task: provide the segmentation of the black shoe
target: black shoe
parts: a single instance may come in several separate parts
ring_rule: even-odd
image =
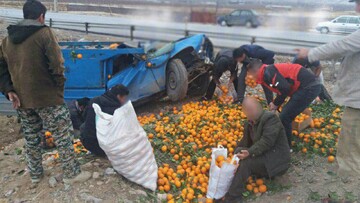
[[[222,203],[225,202],[221,199],[214,199],[214,203]]]
[[[200,101],[208,101],[210,99],[208,99],[204,96],[202,97],[201,97]]]
[[[242,196],[234,197],[227,194],[224,199],[223,202],[224,203],[242,203],[243,201],[243,200]]]
[[[241,101],[237,99],[238,100],[234,100],[233,103],[234,104],[241,105],[242,103],[242,101]]]

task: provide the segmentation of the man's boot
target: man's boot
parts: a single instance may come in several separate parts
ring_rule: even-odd
[[[75,177],[73,178],[67,179],[63,179],[64,184],[71,185],[73,185],[75,183],[82,183],[90,179],[92,175],[90,172],[86,171],[83,171]]]
[[[238,196],[234,197],[235,196],[230,196],[228,192],[225,196],[224,200],[222,201],[225,203],[242,203],[243,201],[243,200],[242,196]]]

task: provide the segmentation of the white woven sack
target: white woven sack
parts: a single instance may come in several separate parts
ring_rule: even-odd
[[[131,102],[130,101],[115,111],[112,116],[101,111],[101,108],[96,104],[92,104],[96,114],[96,121],[97,137],[100,147],[104,150],[114,169],[120,174],[126,178],[155,192],[157,185],[158,169],[153,152],[153,150],[145,132],[138,121],[135,111]]]

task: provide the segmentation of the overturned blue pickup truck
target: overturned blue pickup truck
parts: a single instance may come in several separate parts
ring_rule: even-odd
[[[183,99],[188,95],[199,95],[204,94],[209,83],[212,66],[210,60],[213,54],[213,46],[210,40],[204,34],[198,34],[169,43],[159,48],[151,44],[139,43],[137,47],[130,46],[124,43],[104,42],[60,42],[65,62],[65,75],[67,79],[65,86],[65,100],[72,100],[87,97],[92,98],[101,95],[108,89],[118,84],[122,84],[128,87],[130,91],[129,99],[137,106],[152,100],[168,96],[170,100],[175,101]],[[9,102],[2,95],[0,98],[0,113],[7,114],[14,113]]]

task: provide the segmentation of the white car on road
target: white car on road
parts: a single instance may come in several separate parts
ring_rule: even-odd
[[[332,20],[327,22],[323,22],[319,23],[316,27],[316,30],[324,34],[326,34],[330,32],[345,33],[351,33],[357,31],[360,27],[360,17],[358,16],[340,16]]]

